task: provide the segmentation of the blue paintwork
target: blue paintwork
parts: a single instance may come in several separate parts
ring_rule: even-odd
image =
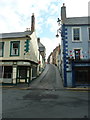
[[[69,85],[68,84],[72,85],[72,87],[74,87],[78,84],[75,83],[75,72],[74,67],[77,66],[77,65],[76,63],[72,62],[72,69],[70,74],[70,70],[68,73],[67,68],[68,62],[65,62],[69,59],[68,58],[70,55],[71,54],[73,55],[74,53],[74,51],[72,50],[80,48],[82,52],[81,52],[84,57],[84,58],[81,59],[87,60],[90,59],[90,52],[89,54],[90,50],[90,44],[88,31],[88,27],[90,27],[90,26],[86,25],[77,25],[79,26],[72,24],[74,25],[67,25],[63,24],[62,27],[62,33],[61,31],[62,41],[63,49],[62,49],[64,54],[63,55],[63,62],[64,72],[63,70],[64,74],[64,85],[65,87]],[[81,41],[77,42],[72,41],[72,28],[75,27],[80,27],[81,31]],[[86,66],[88,65],[85,63],[81,64],[78,64],[79,67],[80,66]],[[71,51],[73,52],[70,53],[70,51]],[[90,64],[88,64],[89,67],[90,65]],[[66,77],[68,76],[69,78]],[[66,53],[67,52],[69,53]],[[73,79],[70,79],[71,78]]]

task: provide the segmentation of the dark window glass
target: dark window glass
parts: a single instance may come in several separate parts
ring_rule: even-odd
[[[3,78],[12,78],[12,67],[10,66],[4,66],[4,74]]]
[[[19,70],[19,74],[20,78],[26,78],[27,76],[27,67],[20,67]]]
[[[0,78],[4,77],[3,76],[3,68],[4,67],[0,66]]]
[[[90,27],[89,29],[89,41],[90,39]]]
[[[0,57],[3,57],[4,47],[4,42],[0,42]]]

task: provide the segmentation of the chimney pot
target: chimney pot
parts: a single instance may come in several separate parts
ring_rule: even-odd
[[[40,38],[37,38],[38,42],[39,44],[40,42]]]
[[[65,6],[65,3],[63,3],[63,6]]]
[[[31,20],[31,32],[34,32],[35,30],[35,20],[34,13],[32,13]]]

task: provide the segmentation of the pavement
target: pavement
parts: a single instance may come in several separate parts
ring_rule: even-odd
[[[27,90],[31,90],[29,89],[33,90],[39,89],[41,88],[32,88],[29,84],[29,87],[28,84],[26,84],[22,83],[24,84],[12,85],[4,85],[0,84],[0,88],[13,89]],[[63,87],[63,89],[44,89],[46,90],[64,90],[77,91],[90,91],[90,87],[86,86],[78,86],[74,88],[70,87]],[[40,89],[42,89],[43,91],[43,88]]]

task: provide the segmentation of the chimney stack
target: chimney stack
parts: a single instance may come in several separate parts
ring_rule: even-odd
[[[32,13],[31,20],[31,32],[34,32],[35,30],[35,20],[34,13]]]
[[[40,38],[37,38],[38,43],[40,43]]]
[[[66,8],[64,2],[63,5],[61,8],[61,18],[63,24],[66,18]]]

